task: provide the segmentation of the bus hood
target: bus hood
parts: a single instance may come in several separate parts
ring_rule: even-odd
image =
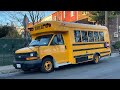
[[[38,47],[25,47],[20,49],[19,49],[14,52],[17,53],[26,53],[33,52],[37,52],[38,51]]]

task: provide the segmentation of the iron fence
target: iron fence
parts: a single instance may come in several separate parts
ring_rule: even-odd
[[[13,64],[14,56],[14,54],[16,50],[21,48],[24,47],[24,39],[0,39],[0,66],[11,65]]]

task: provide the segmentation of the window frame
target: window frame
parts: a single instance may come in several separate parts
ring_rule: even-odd
[[[52,44],[53,41],[55,37],[57,37],[58,34],[55,34],[52,39],[50,43],[50,46],[55,45],[64,45],[65,43],[64,44],[64,39],[62,34],[59,35],[61,35],[61,39],[63,43],[61,44]]]

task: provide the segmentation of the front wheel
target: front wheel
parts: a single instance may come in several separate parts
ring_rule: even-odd
[[[54,67],[53,62],[51,58],[46,58],[44,59],[43,59],[41,67],[41,71],[47,73],[51,72],[52,70],[53,72]]]

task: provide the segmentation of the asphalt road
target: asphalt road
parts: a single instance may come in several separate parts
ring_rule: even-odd
[[[33,71],[35,70],[26,73],[22,72],[9,74],[6,74],[2,76],[0,76],[0,79],[120,79],[120,56],[116,57],[113,57],[101,59],[99,63],[97,64],[85,63],[74,65],[69,65],[61,67],[57,69],[53,72],[49,73],[44,73],[37,71]]]

